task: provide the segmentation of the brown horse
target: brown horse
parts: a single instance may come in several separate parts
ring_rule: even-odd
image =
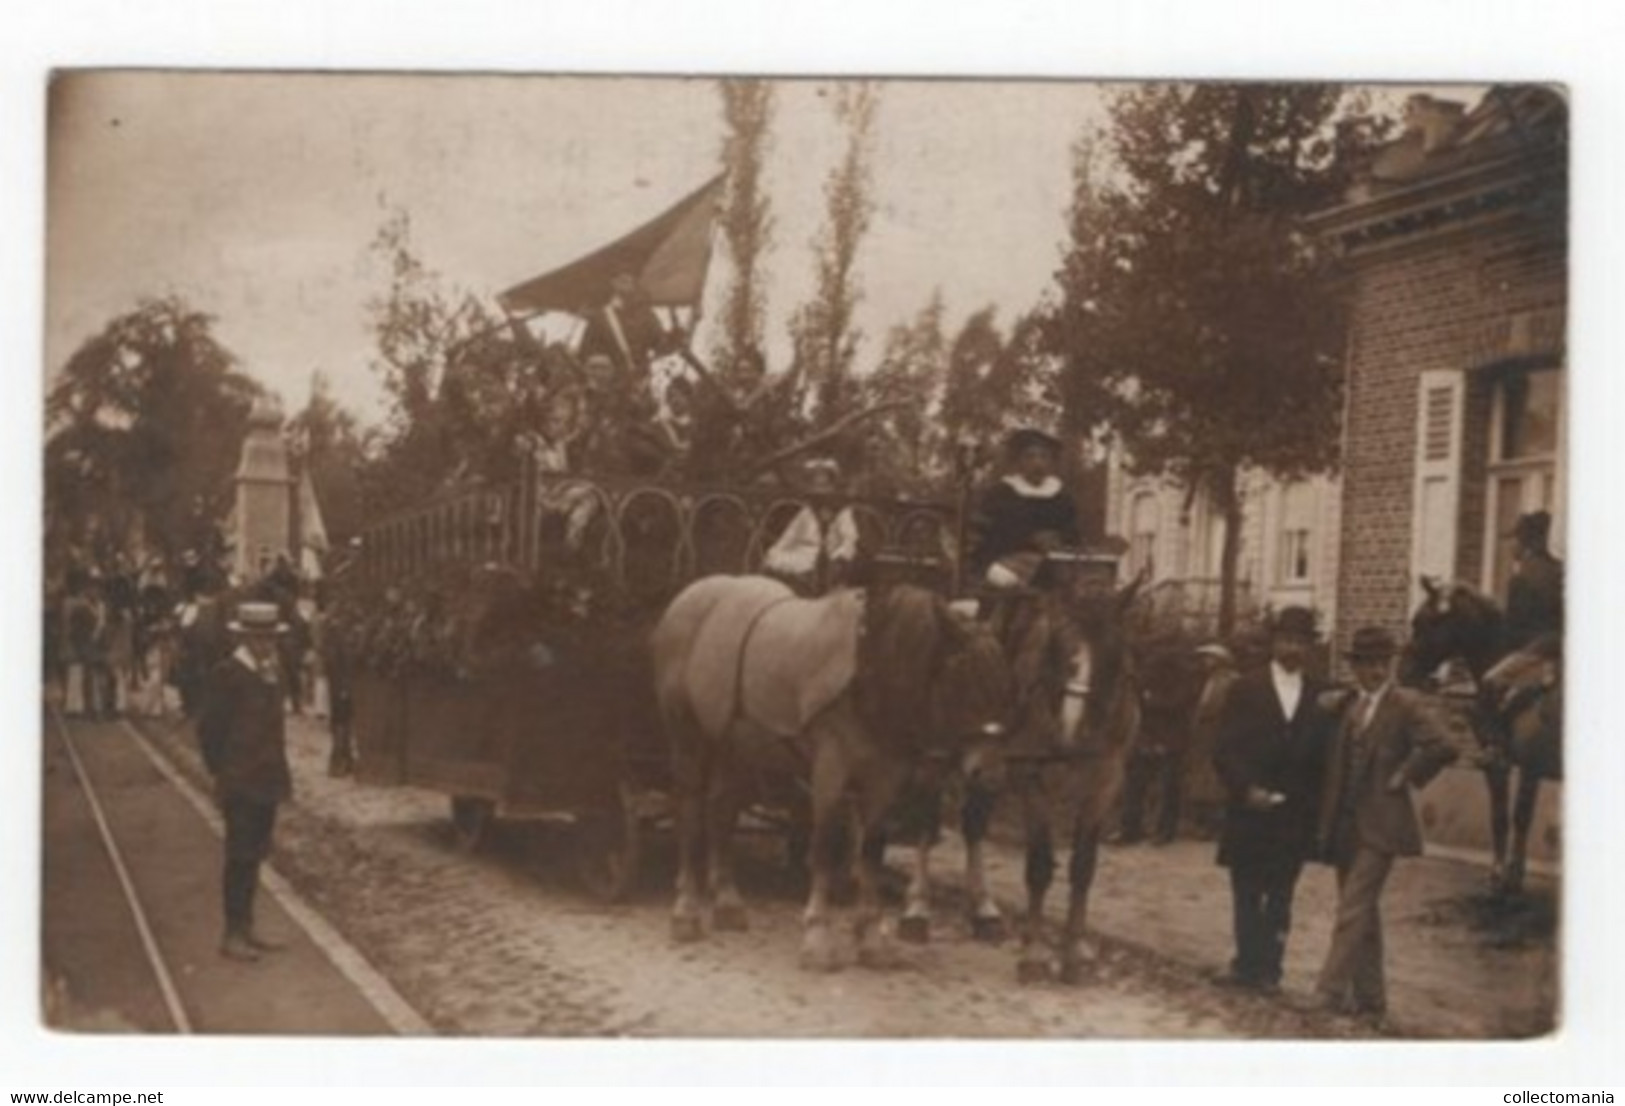
[[[811,780],[811,889],[804,917],[802,966],[829,969],[843,962],[830,933],[829,891],[841,861],[839,844],[849,810],[855,810],[861,843],[854,931],[861,963],[882,967],[892,959],[890,926],[881,924],[878,896],[885,815],[913,772],[929,764],[950,761],[970,780],[998,771],[1011,703],[1010,674],[998,644],[983,628],[962,622],[930,591],[905,584],[865,591],[842,589],[820,599],[802,599],[780,581],[764,577],[709,576],[689,586],[670,604],[651,637],[657,703],[672,746],[680,867],[671,929],[679,941],[699,938],[704,900],[710,899],[712,929],[744,928],[746,914],[732,873],[731,838],[749,781],[768,775]],[[702,845],[708,879],[703,895],[699,876]]]
[[[1423,686],[1447,661],[1460,660],[1469,669],[1478,690],[1471,716],[1474,733],[1483,751],[1482,763],[1489,789],[1493,859],[1490,884],[1498,892],[1519,892],[1523,882],[1529,830],[1532,826],[1541,780],[1562,780],[1562,707],[1560,642],[1553,640],[1511,653],[1506,647],[1503,613],[1493,600],[1463,583],[1445,584],[1426,577],[1421,580],[1425,595],[1411,619],[1412,636],[1402,663],[1401,681],[1411,686]],[[1518,773],[1515,804],[1510,799],[1513,769]],[[1512,832],[1509,852],[1509,820]]]
[[[1027,902],[1017,977],[1025,983],[1058,977],[1065,983],[1081,982],[1096,953],[1085,937],[1086,912],[1105,823],[1123,784],[1125,765],[1140,726],[1140,705],[1134,657],[1125,628],[1126,616],[1142,583],[1138,579],[1119,592],[1073,595],[1060,591],[1011,600],[1000,621],[1017,686],[1018,711],[1017,734],[1009,757],[1011,789],[1020,802],[1025,832]],[[1044,902],[1056,868],[1057,837],[1070,847],[1068,908],[1057,954],[1051,952],[1044,916]]]

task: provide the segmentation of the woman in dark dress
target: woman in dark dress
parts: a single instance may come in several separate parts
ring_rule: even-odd
[[[1031,584],[1047,552],[1079,544],[1080,537],[1075,505],[1070,492],[1056,474],[1061,448],[1061,441],[1037,429],[1017,429],[1005,443],[1011,471],[985,493],[974,521],[975,532],[971,562],[975,580],[996,588],[1020,587]]]

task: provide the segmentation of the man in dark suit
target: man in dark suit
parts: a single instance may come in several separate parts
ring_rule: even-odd
[[[278,635],[287,631],[275,603],[241,603],[229,628],[238,641],[236,649],[210,672],[197,725],[204,761],[215,781],[216,796],[225,824],[223,887],[225,930],[220,952],[229,959],[251,961],[282,946],[255,932],[254,901],[261,863],[268,856],[278,804],[291,795],[291,778],[286,753],[283,707],[284,685],[278,669]]]
[[[1279,612],[1271,627],[1271,662],[1266,668],[1237,679],[1226,698],[1214,751],[1214,765],[1228,797],[1217,862],[1229,869],[1233,895],[1236,956],[1223,983],[1271,992],[1279,989],[1294,889],[1303,864],[1313,852],[1327,736],[1327,717],[1316,701],[1324,687],[1304,670],[1315,638],[1314,614],[1304,607],[1288,607]]]
[[[1420,855],[1423,843],[1409,792],[1429,782],[1458,755],[1448,736],[1411,690],[1394,687],[1393,662],[1398,650],[1395,640],[1384,628],[1368,627],[1356,631],[1347,657],[1360,690],[1343,708],[1326,768],[1317,835],[1319,855],[1336,866],[1339,890],[1337,915],[1331,943],[1312,1003],[1318,1008],[1381,1020],[1386,1008],[1379,898],[1395,857]]]

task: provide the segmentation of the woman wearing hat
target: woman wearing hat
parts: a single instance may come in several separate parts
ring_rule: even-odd
[[[252,961],[281,946],[255,932],[254,905],[260,866],[269,853],[278,804],[291,795],[291,777],[287,760],[283,709],[284,685],[278,667],[278,636],[288,632],[275,603],[241,603],[228,627],[238,644],[232,654],[211,670],[197,727],[205,763],[215,782],[217,799],[225,825],[223,895],[225,926],[220,953],[230,959]]]
[[[1409,791],[1424,786],[1458,756],[1447,735],[1410,690],[1395,687],[1393,675],[1397,644],[1389,632],[1377,626],[1358,629],[1347,656],[1359,690],[1341,710],[1327,763],[1317,828],[1319,856],[1336,867],[1339,897],[1332,939],[1313,999],[1314,1008],[1381,1020],[1386,1006],[1379,898],[1395,857],[1421,854],[1422,839]]]
[[[1075,503],[1057,473],[1062,443],[1054,437],[1031,427],[1012,432],[1005,445],[1010,471],[986,492],[973,525],[975,530],[971,563],[975,577],[998,589],[1030,585],[1048,551],[1079,544],[1080,536]]]

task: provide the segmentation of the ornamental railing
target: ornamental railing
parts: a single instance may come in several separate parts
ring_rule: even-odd
[[[700,575],[759,571],[769,549],[801,509],[810,507],[828,517],[844,508],[850,510],[860,536],[859,548],[883,565],[903,566],[936,579],[945,590],[953,579],[960,541],[960,514],[955,504],[842,496],[806,496],[776,488],[745,488],[539,472],[529,465],[515,482],[450,490],[419,505],[389,514],[362,531],[361,576],[373,587],[410,582],[451,566],[496,563],[535,573],[549,566],[570,566],[599,573],[633,597],[652,598],[673,592]]]

